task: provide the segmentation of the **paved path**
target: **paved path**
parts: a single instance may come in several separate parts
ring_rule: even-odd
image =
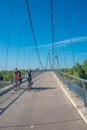
[[[27,91],[25,88],[26,88],[26,84],[19,90],[16,92],[13,91],[13,90],[9,92],[4,96],[0,97],[0,110],[2,113],[0,116],[0,130],[32,130],[30,129],[39,130],[87,130],[87,126],[86,125],[81,118],[78,113],[74,108],[71,103],[61,89],[57,83],[56,79],[55,78],[51,72],[47,72],[37,76],[34,80],[34,82],[33,87],[31,91]]]

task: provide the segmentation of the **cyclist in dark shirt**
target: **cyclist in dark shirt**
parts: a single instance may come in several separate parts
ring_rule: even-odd
[[[27,76],[28,78],[26,79],[31,80],[32,80],[32,73],[31,69],[28,69],[27,72]]]
[[[30,85],[34,84],[32,82],[32,73],[31,69],[28,69],[27,71],[27,75],[28,85],[29,88],[33,87]]]

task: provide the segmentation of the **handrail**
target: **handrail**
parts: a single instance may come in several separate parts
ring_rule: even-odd
[[[80,78],[77,77],[72,75],[67,74],[63,72],[57,71],[60,73],[64,75],[68,76],[72,78],[74,78],[87,83],[87,80]]]
[[[68,76],[69,78],[67,82],[68,84],[68,88],[69,86],[70,91],[72,91],[71,83],[70,79],[71,81],[70,77],[76,79],[82,83],[83,93],[84,94],[82,98],[84,99],[84,103],[86,107],[87,105],[87,97],[86,84],[84,83],[87,83],[87,80],[81,78],[75,77],[77,76],[70,75],[60,71],[56,71],[58,73],[61,75],[61,79],[59,75],[60,80],[64,81],[63,82],[63,84],[65,84],[64,77],[64,76]],[[77,92],[75,94],[77,93],[77,96],[79,96]],[[63,78],[62,79],[62,77],[63,77]],[[73,92],[74,92],[74,91],[73,90]],[[80,96],[81,96],[81,95],[80,94]],[[54,71],[54,72],[55,72],[55,71]]]

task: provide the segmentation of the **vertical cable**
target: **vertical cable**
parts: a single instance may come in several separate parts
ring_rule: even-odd
[[[18,43],[17,54],[16,67],[18,67],[19,59],[20,46],[21,34],[21,24],[20,22],[19,32]]]
[[[60,64],[62,70],[62,64],[61,53],[60,55]]]
[[[47,71],[48,61],[48,56],[47,54],[46,63],[45,68]]]
[[[25,61],[26,49],[24,47],[24,52],[23,63],[23,70],[25,67]]]
[[[62,69],[62,62],[61,55],[61,51],[60,48],[57,49],[60,50],[60,52],[58,51],[58,56],[60,69]]]
[[[52,70],[54,67],[54,25],[53,12],[53,0],[50,0],[51,6],[51,19],[52,31]]]
[[[60,30],[59,30],[61,38],[62,44],[61,42],[62,46],[62,50],[63,52],[64,62],[65,68],[67,68],[66,63],[65,51],[64,47],[63,36],[62,34],[60,20],[59,22]]]
[[[13,0],[12,0],[11,9],[10,21],[9,25],[9,29],[7,42],[7,47],[6,54],[5,67],[5,71],[7,71],[8,59],[8,55],[10,42],[11,31],[12,23],[13,10]]]
[[[56,54],[55,58],[57,62],[58,71],[60,69],[59,62],[59,58]]]
[[[48,56],[50,67],[52,69],[51,59],[50,54],[49,52],[48,55]]]
[[[26,49],[25,44],[24,47],[24,52],[23,63],[23,70],[25,66],[24,65],[25,65],[25,61]],[[27,24],[26,22],[26,26],[25,35],[25,43],[27,40]]]
[[[66,17],[68,30],[71,43],[72,56],[74,65],[75,65],[75,59],[73,46],[72,43],[73,45],[71,32],[70,26],[69,17],[68,8],[66,2],[66,0],[64,0],[64,4],[66,12]]]
[[[66,59],[65,54],[64,43],[62,43],[63,54],[65,66],[65,70],[67,68],[66,65]]]
[[[59,29],[61,30],[59,30],[61,38],[62,44],[61,42],[62,46],[63,56],[64,60],[64,64],[65,68],[67,68],[66,63],[65,51],[64,46],[63,37],[61,27],[60,20],[59,18],[59,23],[58,23],[60,28]],[[62,63],[61,61],[61,65],[62,67]]]
[[[43,66],[41,62],[40,56],[38,51],[37,42],[35,36],[34,30],[31,17],[29,5],[29,0],[26,0],[26,5],[28,13],[28,16],[30,23],[31,28],[34,41],[37,54],[39,62],[41,66],[42,69],[43,67]]]

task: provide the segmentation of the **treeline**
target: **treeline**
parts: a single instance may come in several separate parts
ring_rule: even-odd
[[[2,70],[1,72],[0,70],[0,81],[6,79],[4,80],[8,80],[7,81],[12,79],[13,77],[14,70],[10,70],[6,71]],[[20,69],[22,76],[23,77],[24,77],[27,71],[26,69],[22,69],[21,71]],[[39,68],[37,68],[31,71],[35,72],[39,71]]]
[[[76,63],[76,65],[71,68],[67,69],[63,69],[60,71],[67,73],[67,74],[76,76],[80,78],[87,79],[87,60],[85,60],[82,65],[78,63]]]
[[[5,80],[3,79],[7,80],[11,80],[13,77],[14,70],[10,70],[6,71],[2,70],[1,72],[0,70],[0,80]],[[27,70],[21,70],[22,75],[25,75],[26,71]]]

